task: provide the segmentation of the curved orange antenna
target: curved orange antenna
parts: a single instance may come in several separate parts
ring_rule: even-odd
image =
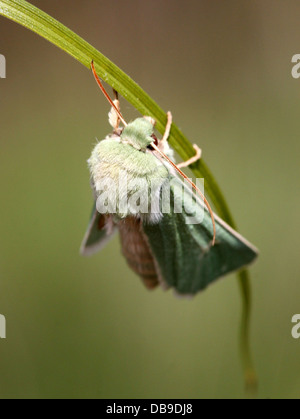
[[[214,215],[212,210],[207,200],[204,195],[191,179],[190,179],[178,168],[176,164],[157,147],[154,142],[151,145],[160,155],[162,157],[166,160],[167,160],[169,164],[171,164],[174,168],[184,179],[188,181],[188,182],[196,192],[200,195],[204,202],[209,212],[212,221],[213,227],[213,233],[212,246],[214,246],[216,241],[216,227]]]
[[[127,124],[122,115],[115,105],[110,97],[106,91],[100,79],[97,74],[95,68],[94,63],[92,60],[91,65],[92,71],[95,79],[99,87],[108,101],[117,113],[124,126],[127,126]]]

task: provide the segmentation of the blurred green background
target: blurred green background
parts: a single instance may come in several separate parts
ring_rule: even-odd
[[[110,130],[107,119],[108,105],[97,88],[91,74],[73,59],[38,36],[10,21],[0,17],[0,52],[7,58],[7,79],[0,79],[0,179],[1,201],[0,234],[0,312],[7,318],[7,340],[0,340],[0,398],[237,398],[244,397],[243,379],[238,347],[238,331],[241,308],[239,290],[234,275],[219,282],[191,301],[176,299],[171,292],[147,292],[121,256],[117,237],[98,255],[90,259],[80,258],[78,250],[89,218],[92,200],[86,161],[96,140],[104,137]],[[172,110],[175,121],[192,142],[196,142],[203,150],[205,160],[220,183],[242,233],[261,250],[260,258],[251,269],[254,297],[252,347],[260,380],[259,398],[300,397],[300,342],[291,337],[291,317],[300,311],[299,224],[300,81],[291,77],[291,57],[300,52],[299,1],[226,1],[172,0],[156,1],[37,0],[32,2],[68,26],[100,50],[131,76],[166,110]],[[129,119],[135,115],[130,105],[122,101],[123,114]]]

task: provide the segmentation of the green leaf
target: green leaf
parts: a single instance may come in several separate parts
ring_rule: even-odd
[[[76,34],[59,22],[33,5],[23,0],[0,0],[0,14],[22,25],[46,39],[69,54],[89,69],[92,60],[94,60],[96,70],[102,79],[116,90],[143,115],[151,115],[157,122],[156,128],[163,134],[167,119],[166,114],[153,100],[150,96],[127,75],[96,49]],[[250,281],[248,272],[244,271],[239,274],[239,279],[243,300],[243,308],[241,342],[247,386],[256,387],[256,376],[250,354],[249,343],[249,324],[251,304]],[[223,195],[216,181],[205,163],[202,160],[191,167],[196,177],[205,178],[206,186],[206,192],[212,201],[219,215],[229,224],[236,229],[233,218]],[[173,124],[170,137],[170,143],[184,161],[195,155],[192,145],[178,128]]]

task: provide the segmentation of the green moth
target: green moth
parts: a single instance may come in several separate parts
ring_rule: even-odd
[[[114,132],[96,145],[88,162],[95,202],[90,223],[81,247],[81,254],[91,255],[100,250],[118,230],[120,236],[123,254],[132,270],[138,274],[148,289],[152,289],[160,285],[166,288],[172,288],[178,293],[184,295],[193,295],[203,290],[214,281],[253,262],[257,255],[257,249],[217,216],[212,211],[201,190],[182,173],[180,168],[188,165],[200,157],[199,148],[195,158],[181,165],[175,165],[172,150],[167,141],[172,123],[171,114],[168,112],[168,123],[163,140],[158,140],[154,134],[155,121],[149,117],[138,118],[127,125],[120,111],[118,99],[112,101],[105,91],[92,63],[93,74],[99,86],[111,104],[109,120]],[[120,127],[121,122],[125,127]]]

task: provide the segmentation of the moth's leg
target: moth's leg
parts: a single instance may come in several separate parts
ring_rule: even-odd
[[[169,149],[168,140],[170,133],[172,122],[172,113],[169,111],[167,114],[167,123],[166,127],[165,132],[162,139],[159,141],[159,145],[158,145],[161,150],[165,152]],[[193,146],[196,152],[195,156],[185,162],[183,162],[177,165],[179,169],[187,167],[201,159],[202,154],[202,150],[195,144]]]
[[[201,159],[202,154],[202,150],[195,144],[193,146],[196,152],[196,155],[185,162],[183,162],[177,165],[178,168],[180,169],[185,168],[196,162]]]
[[[112,127],[113,127],[114,133],[119,133],[120,118],[116,111],[112,106],[111,109],[109,113],[109,122]],[[114,104],[119,112],[120,112],[120,103],[118,97],[118,93],[114,88],[113,91],[115,98],[113,101]]]
[[[162,139],[160,141],[161,146],[162,144],[162,148],[168,141],[168,140],[170,133],[172,122],[172,114],[169,110],[168,112],[167,115],[167,123],[166,127],[165,132]]]

